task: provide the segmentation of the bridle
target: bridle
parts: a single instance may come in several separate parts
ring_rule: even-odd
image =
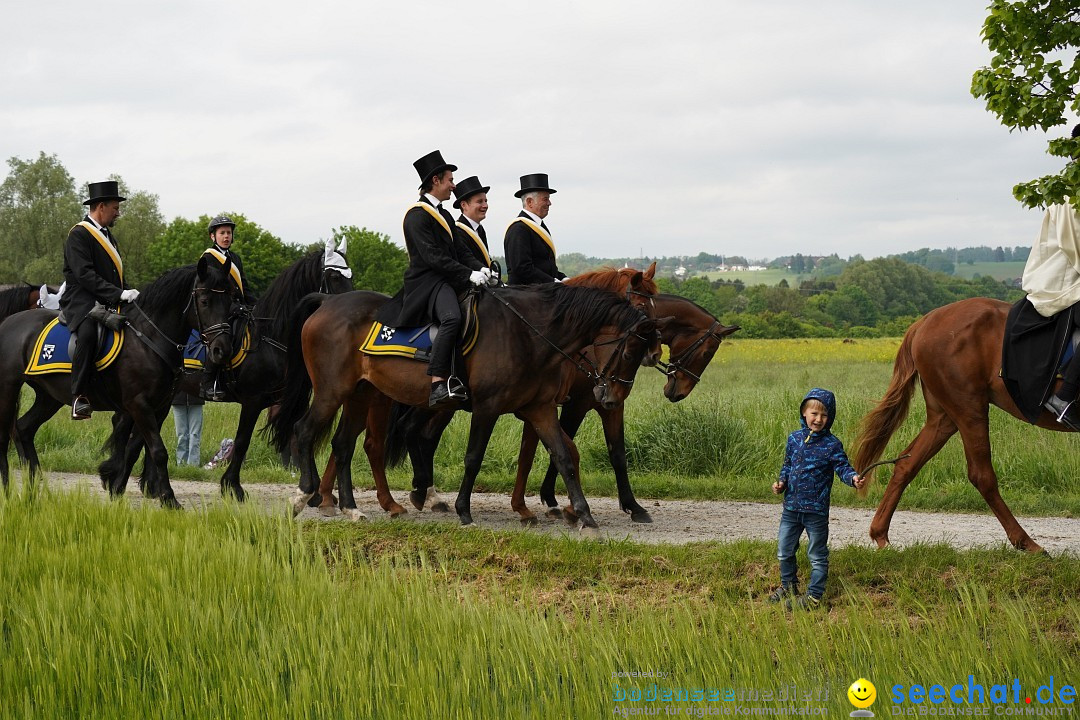
[[[185,314],[188,308],[193,306],[195,311],[197,324],[200,329],[199,334],[202,344],[207,347],[222,334],[231,335],[231,323],[227,321],[204,328],[197,300],[198,293],[203,292],[221,293],[222,294],[229,292],[227,289],[218,289],[202,287],[197,287],[197,280],[193,284],[192,291],[187,305],[184,310]]]
[[[709,329],[704,332],[700,337],[675,358],[671,359],[667,362],[658,361],[656,367],[660,372],[669,377],[681,372],[690,377],[696,382],[700,382],[701,378],[689,370],[684,366],[702,346],[707,338],[712,337],[717,340],[718,344],[722,342],[723,336],[716,334],[715,329],[723,324],[717,319]]]
[[[351,280],[352,273],[351,269],[346,265],[333,264],[329,265],[324,264],[321,277],[320,292],[326,294],[330,294],[330,289],[328,280],[330,271],[333,271],[345,278]]]

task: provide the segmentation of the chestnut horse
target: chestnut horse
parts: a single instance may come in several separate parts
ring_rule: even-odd
[[[651,299],[653,313],[662,320],[658,321],[661,343],[669,347],[669,362],[660,364],[668,378],[663,392],[670,402],[682,401],[693,390],[723,339],[740,328],[726,326],[705,310],[691,301],[675,295],[657,295]],[[570,438],[574,437],[586,415],[594,410],[600,415],[610,459],[616,478],[620,507],[634,522],[649,523],[652,517],[636,500],[629,482],[626,463],[623,405],[608,409],[596,402],[588,378],[570,366],[570,390],[562,405],[560,425]],[[418,508],[423,506],[423,491],[433,484],[433,459],[440,438],[453,413],[438,413],[421,425],[409,418],[401,425],[392,424],[388,441],[388,456],[392,466],[403,457],[404,445],[408,446],[414,472],[413,502]],[[536,518],[526,505],[524,495],[539,438],[525,423],[519,454],[516,479],[510,505],[521,517],[522,524],[536,524]],[[576,519],[571,506],[561,511],[555,499],[556,467],[550,462],[539,494],[551,517],[565,517],[570,523]]]
[[[497,417],[510,412],[529,422],[554,455],[583,527],[597,527],[577,480],[577,450],[558,426],[556,404],[565,394],[562,363],[602,336],[616,336],[616,348],[598,371],[595,391],[603,405],[612,406],[623,401],[629,388],[624,379],[635,371],[647,352],[659,348],[655,322],[608,291],[554,284],[481,291],[476,310],[482,326],[477,343],[465,360],[471,392],[472,417],[464,475],[455,508],[463,525],[472,524],[470,495]],[[430,387],[426,365],[408,358],[369,356],[358,350],[386,296],[362,291],[336,296],[309,296],[298,309],[298,317],[305,317],[299,341],[290,341],[289,384],[279,412],[270,427],[275,446],[283,451],[294,433],[301,467],[300,493],[294,508],[301,509],[318,489],[313,447],[319,436],[325,436],[339,407],[343,411],[332,443],[342,507],[355,511],[350,465],[356,437],[367,427],[364,445],[374,476],[380,505],[393,516],[405,511],[392,497],[386,485],[383,444],[391,401],[425,408]]]
[[[1025,419],[999,376],[1006,319],[1011,306],[999,300],[976,298],[953,303],[930,312],[907,329],[895,361],[891,382],[882,401],[862,420],[856,442],[855,467],[863,469],[880,459],[890,439],[906,417],[917,380],[921,383],[926,406],[926,420],[918,435],[901,453],[908,456],[898,462],[870,526],[870,535],[880,548],[887,545],[890,522],[903,492],[922,467],[959,431],[964,446],[969,481],[977,488],[1003,527],[1011,544],[1021,550],[1036,552],[1043,550],[1023,529],[999,494],[997,477],[992,465],[989,432],[989,408],[992,404],[1019,419]],[[1049,413],[1041,414],[1038,427],[1064,431]]]
[[[409,493],[412,504],[420,511],[429,500],[433,511],[445,512],[450,509],[439,497],[434,488],[434,456],[442,434],[454,415],[455,410],[427,411],[395,404],[391,411],[386,450],[387,465],[392,468],[403,460],[407,445],[414,469],[413,490]],[[615,269],[608,267],[582,273],[564,281],[567,285],[603,289],[625,298],[628,303],[651,317],[655,316],[653,305],[658,289],[653,278],[656,266],[655,261],[644,272],[629,268]],[[333,515],[335,500],[333,496],[334,465],[332,457],[319,489],[320,505],[323,514]],[[594,404],[593,382],[576,364],[567,362],[564,366],[566,382],[574,387],[580,386]],[[588,348],[583,352],[595,366],[600,366],[608,359],[604,349]],[[523,447],[530,437],[534,452],[538,439],[528,423],[523,423]],[[657,358],[648,354],[643,364],[654,366]],[[552,464],[552,474],[558,473]]]
[[[0,288],[0,321],[14,313],[39,307],[40,286],[35,286],[26,283]]]

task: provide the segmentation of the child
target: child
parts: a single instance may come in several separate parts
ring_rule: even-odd
[[[815,387],[804,398],[800,408],[802,429],[795,431],[788,437],[783,465],[778,480],[772,487],[774,494],[784,493],[783,510],[779,529],[778,550],[782,585],[768,597],[770,602],[778,602],[786,598],[789,605],[793,596],[798,596],[797,567],[795,557],[804,528],[808,537],[808,555],[812,567],[809,587],[806,596],[797,598],[798,605],[808,609],[819,608],[824,593],[828,570],[829,505],[834,472],[847,485],[861,489],[866,483],[850,465],[840,440],[829,432],[835,416],[835,398],[832,392]]]

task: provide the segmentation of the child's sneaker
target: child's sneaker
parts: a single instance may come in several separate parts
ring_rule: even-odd
[[[790,596],[799,594],[797,586],[791,587],[781,586],[767,597],[768,602],[773,603],[778,603]]]
[[[799,608],[806,610],[816,610],[820,608],[822,604],[821,599],[808,594],[804,596],[798,597],[796,601]]]

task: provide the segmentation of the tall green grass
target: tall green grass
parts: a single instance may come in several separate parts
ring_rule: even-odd
[[[663,671],[668,686],[778,690],[791,684],[825,693],[828,714],[851,711],[842,693],[856,677],[869,677],[882,695],[894,683],[953,683],[972,675],[985,684],[1017,678],[1031,689],[1055,675],[1060,685],[1077,678],[1077,601],[1059,592],[1077,576],[1071,559],[1000,555],[994,562],[1013,566],[997,578],[976,574],[990,555],[929,548],[884,553],[838,552],[830,610],[819,613],[791,613],[763,602],[756,588],[771,571],[769,544],[705,545],[672,549],[395,526],[306,527],[230,504],[194,514],[100,502],[79,494],[41,492],[0,498],[0,699],[5,717],[338,717],[543,718],[612,716],[614,681],[626,689],[645,681],[612,679],[617,671]],[[483,585],[467,575],[485,555],[507,555],[507,548],[524,553],[523,566]],[[581,588],[554,605],[543,598],[551,584]],[[1037,576],[1053,596],[1042,596],[1025,582]],[[617,593],[604,588],[617,577],[623,584]]]
[[[898,340],[738,340],[725,340],[692,396],[677,404],[668,403],[661,394],[664,378],[653,370],[642,368],[626,409],[628,459],[633,487],[643,497],[759,500],[771,497],[770,486],[778,473],[787,434],[799,427],[798,406],[806,391],[818,385],[836,392],[839,410],[832,429],[851,450],[859,419],[877,403],[888,385]],[[1080,516],[1080,458],[1076,436],[1036,429],[993,408],[991,412],[991,442],[1002,495],[1016,513]],[[958,435],[927,465],[905,492],[901,508],[986,512],[985,502],[968,481],[962,445]],[[108,416],[98,412],[90,423],[73,423],[59,416],[43,427],[37,438],[46,469],[92,472],[100,460],[98,449],[108,436]],[[507,492],[513,484],[522,425],[512,417],[503,417],[495,428],[476,489]],[[582,456],[583,484],[588,495],[614,495],[615,489],[599,419],[594,413],[587,418],[576,439]],[[439,487],[451,490],[459,485],[468,432],[469,414],[457,413],[436,455],[436,477]],[[204,411],[203,460],[209,460],[223,437],[234,437],[238,405],[209,403]],[[294,482],[262,440],[256,436],[244,469],[244,482]],[[910,414],[885,453],[895,457],[915,437],[926,415],[921,395],[917,390]],[[837,504],[873,503],[880,498],[891,470],[881,469],[867,501],[848,493],[833,494]],[[183,478],[215,480],[220,472],[176,467],[173,473]],[[355,453],[355,482],[361,487],[370,474],[363,451]],[[392,485],[401,489],[410,486],[411,471],[403,469],[390,473]],[[170,451],[176,446],[171,418],[162,430]],[[548,462],[541,451],[533,473],[533,488]]]

